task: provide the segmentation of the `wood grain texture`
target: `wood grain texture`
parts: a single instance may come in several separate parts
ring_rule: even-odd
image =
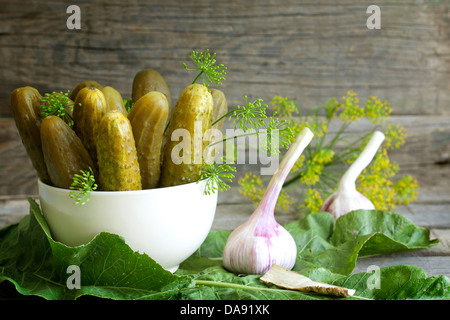
[[[404,126],[407,134],[406,142],[400,149],[389,151],[389,157],[400,165],[401,174],[410,174],[417,177],[420,185],[428,188],[424,190],[434,190],[426,195],[430,199],[446,197],[450,200],[450,117],[425,116],[393,116],[388,121]],[[37,195],[37,190],[36,180],[37,176],[21,141],[13,119],[0,119],[0,195]],[[257,164],[250,164],[237,165],[238,170],[237,177],[233,182],[233,186],[237,186],[238,177],[249,171],[258,172],[261,166]],[[352,134],[365,133],[369,130],[367,121],[362,120],[352,124],[347,131]],[[224,133],[234,125],[228,120],[224,125]],[[338,128],[329,126],[330,134]]]
[[[376,1],[381,10],[381,30],[369,30],[366,26],[367,8],[374,1],[346,1],[246,0],[230,1],[212,0],[180,1],[172,0],[158,1],[80,0],[75,2],[81,8],[81,30],[68,30],[66,24],[68,3],[64,1],[25,0],[21,1],[0,0],[0,117],[10,116],[9,95],[14,88],[27,85],[35,87],[42,93],[63,90],[71,90],[82,80],[94,80],[117,89],[125,97],[130,97],[132,79],[139,70],[150,67],[157,69],[166,79],[175,99],[195,76],[182,68],[191,51],[209,49],[216,52],[218,59],[228,67],[227,78],[222,87],[231,106],[241,103],[244,95],[270,100],[275,94],[297,99],[306,108],[323,103],[331,96],[343,96],[348,89],[353,89],[363,97],[373,94],[390,101],[396,114],[449,114],[450,44],[449,2],[438,0],[430,1],[420,0]]]

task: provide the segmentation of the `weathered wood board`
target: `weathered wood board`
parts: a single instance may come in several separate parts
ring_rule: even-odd
[[[328,98],[334,96],[341,97],[349,90],[355,90],[362,97],[375,95],[390,102],[396,114],[449,114],[450,42],[449,2],[444,0],[346,1],[247,0],[229,1],[214,0],[180,1],[175,0],[157,1],[81,0],[76,2],[81,11],[81,30],[69,30],[66,25],[68,3],[64,1],[0,0],[0,117],[10,116],[9,95],[14,88],[29,85],[36,87],[41,93],[72,89],[82,80],[95,80],[118,89],[124,97],[130,98],[132,79],[139,70],[150,67],[159,70],[166,79],[175,99],[196,76],[184,70],[182,63],[189,60],[188,55],[191,51],[209,49],[217,53],[217,60],[228,67],[226,80],[222,87],[231,105],[241,104],[245,95],[262,98],[268,102],[275,94],[297,99],[306,108],[325,103]],[[373,3],[380,7],[380,29],[368,29],[366,23],[370,15],[365,11]]]
[[[419,183],[427,186],[436,184],[435,178],[427,174],[428,170],[437,170],[442,169],[442,181],[449,181],[450,174],[448,169],[450,160],[450,117],[440,116],[393,116],[389,121],[396,123],[405,127],[407,135],[405,144],[399,149],[390,151],[389,155],[391,159],[399,164],[402,174],[411,174],[417,176]],[[18,132],[12,119],[2,119],[0,125],[0,195],[37,194],[37,187],[35,183],[36,175],[20,139]],[[365,133],[373,127],[363,120],[349,126],[348,133],[355,135]],[[237,176],[242,175],[247,171],[258,171],[260,165],[249,165],[240,166]],[[224,128],[224,134],[234,126],[231,122],[226,122]],[[332,125],[329,130],[331,135],[335,129]],[[450,188],[448,182],[442,187]]]

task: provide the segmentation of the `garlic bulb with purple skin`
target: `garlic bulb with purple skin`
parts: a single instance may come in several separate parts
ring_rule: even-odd
[[[372,202],[362,194],[356,190],[356,180],[362,172],[371,162],[383,141],[385,137],[383,133],[379,131],[375,131],[364,149],[357,159],[348,169],[341,178],[336,192],[329,196],[323,204],[321,210],[322,211],[331,213],[335,219],[351,211],[362,209],[370,210],[375,208]]]
[[[293,238],[289,232],[276,221],[274,214],[276,203],[284,182],[291,169],[306,147],[312,140],[313,134],[308,128],[304,128],[293,142],[284,156],[277,170],[272,177],[260,202],[255,210],[247,221],[235,229],[230,235],[225,246],[223,253],[223,264],[225,268],[231,272],[238,274],[265,274],[274,263],[289,270],[294,266],[297,254],[297,247]]]

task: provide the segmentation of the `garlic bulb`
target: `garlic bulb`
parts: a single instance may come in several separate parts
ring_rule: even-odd
[[[312,139],[313,135],[309,129],[305,127],[299,134],[289,148],[282,160],[276,172],[272,177],[266,190],[260,202],[254,212],[246,222],[237,228],[230,234],[223,252],[223,264],[226,269],[232,272],[240,274],[262,274],[268,271],[270,267],[274,264],[281,266],[287,269],[291,269],[295,262],[297,254],[297,248],[294,240],[290,233],[275,220],[274,213],[276,203],[284,182],[291,169],[303,151]]]
[[[375,131],[364,149],[357,159],[348,169],[342,177],[339,183],[337,191],[328,197],[328,198],[323,204],[321,210],[332,214],[336,219],[341,216],[351,211],[361,209],[375,209],[373,203],[365,196],[356,190],[356,181],[358,177],[362,172],[370,163],[381,145],[385,137],[383,133],[379,131]]]

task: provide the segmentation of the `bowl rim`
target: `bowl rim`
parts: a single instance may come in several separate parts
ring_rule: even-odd
[[[96,195],[105,195],[103,196],[112,195],[119,195],[146,193],[160,193],[170,191],[175,189],[179,190],[184,188],[184,189],[192,187],[194,185],[199,185],[205,183],[207,179],[202,179],[195,182],[192,182],[180,185],[165,187],[160,187],[149,189],[135,190],[113,191],[107,191],[101,190],[91,191],[91,195],[95,194]],[[46,188],[55,192],[65,193],[69,193],[75,190],[58,187],[53,186],[48,184],[44,182],[38,178],[38,185],[42,186]]]

